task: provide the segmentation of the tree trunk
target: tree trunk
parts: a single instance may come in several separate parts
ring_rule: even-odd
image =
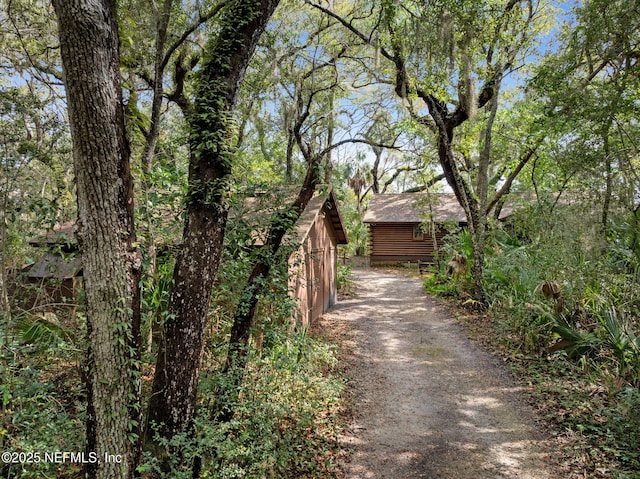
[[[86,478],[132,478],[139,458],[138,442],[134,436],[138,431],[134,421],[139,422],[139,386],[138,363],[140,314],[138,285],[140,258],[134,247],[135,239],[133,212],[133,183],[129,165],[130,152],[126,136],[121,87],[116,10],[116,0],[54,0],[53,4],[58,17],[59,33],[72,138],[78,207],[77,234],[82,254],[87,313],[88,359],[86,374],[88,399],[87,414],[87,451],[96,453],[101,462],[87,465]],[[107,455],[121,455],[122,462],[104,461]]]
[[[451,145],[456,124],[456,120],[447,114],[445,105],[437,103],[434,99],[427,97],[430,114],[436,124],[438,133],[438,150],[439,160],[448,183],[453,190],[459,203],[463,207],[467,220],[467,224],[472,242],[473,254],[474,295],[477,302],[484,305],[485,299],[483,286],[484,268],[484,227],[482,217],[486,224],[486,211],[480,212],[479,204],[457,168]]]
[[[221,256],[227,213],[224,198],[234,153],[231,148],[233,132],[232,112],[235,106],[239,88],[257,43],[279,0],[264,0],[244,1],[236,0],[228,5],[220,20],[218,33],[208,41],[205,52],[205,60],[197,81],[193,111],[188,116],[191,152],[186,217],[182,246],[174,271],[174,284],[169,301],[169,313],[164,325],[149,408],[148,424],[157,426],[155,431],[148,427],[146,437],[148,447],[164,460],[168,452],[152,440],[154,432],[167,439],[189,429],[195,413],[198,383],[211,293]]]
[[[611,155],[610,138],[609,132],[611,123],[611,120],[609,119],[602,134],[604,152],[605,156],[605,188],[603,202],[601,219],[603,240],[606,243],[609,231],[609,213],[611,201],[613,193],[613,172]]]
[[[454,191],[459,203],[464,209],[467,220],[467,225],[472,242],[473,256],[472,270],[474,279],[474,294],[476,301],[480,304],[484,304],[485,300],[483,285],[484,269],[484,226],[478,202],[460,174],[457,168],[451,146],[454,128],[446,119],[444,132],[440,131],[438,143],[439,159],[448,183]],[[484,220],[486,223],[486,213],[484,213]]]
[[[332,145],[334,136],[335,120],[336,116],[335,109],[335,89],[331,88],[330,97],[329,113],[327,129],[327,145]],[[327,153],[325,162],[325,169],[324,184],[330,184],[333,176],[333,167],[332,148]],[[337,78],[335,80],[337,83]]]
[[[371,169],[372,180],[372,184],[371,189],[374,194],[380,194],[379,175],[379,168],[383,151],[381,147],[375,146],[371,146],[374,152],[375,158],[373,165]]]
[[[484,267],[488,209],[489,167],[491,161],[492,139],[493,127],[497,113],[498,105],[498,94],[500,86],[500,80],[497,80],[494,87],[494,94],[489,102],[490,110],[488,119],[483,131],[481,140],[482,148],[479,154],[479,162],[477,182],[476,187],[477,199],[477,211],[476,213],[477,223],[474,228],[474,233],[471,237],[473,249],[474,259],[473,267],[475,299],[483,306],[486,301],[484,289]]]
[[[231,420],[235,411],[233,407],[238,397],[240,388],[247,362],[247,350],[254,318],[260,296],[266,284],[264,280],[268,277],[274,262],[286,258],[279,258],[278,254],[284,238],[289,230],[289,226],[299,219],[313,195],[318,182],[318,168],[321,158],[315,157],[308,166],[306,176],[295,201],[284,210],[276,214],[272,222],[267,240],[263,246],[263,250],[254,265],[241,297],[243,298],[236,310],[233,321],[227,357],[223,372],[229,377],[226,384],[230,386],[214,407],[214,415],[219,422],[227,422]]]

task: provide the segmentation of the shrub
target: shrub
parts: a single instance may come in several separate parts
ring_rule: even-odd
[[[352,265],[344,265],[339,263],[337,267],[337,286],[339,294],[347,296],[353,295],[355,291],[355,286],[354,282],[352,278]]]
[[[68,345],[60,344],[54,349],[44,349],[37,345],[19,345],[15,343],[3,346],[0,368],[0,450],[9,452],[40,453],[62,451],[83,451],[84,411],[83,394],[78,371],[74,365],[73,350],[66,349]],[[75,477],[79,469],[79,465],[59,464],[43,461],[38,463],[0,464],[1,476],[8,479],[42,477]]]
[[[180,452],[185,459],[165,476],[172,478],[190,477],[193,458],[198,457],[202,459],[202,477],[259,479],[266,478],[326,478],[335,473],[333,459],[338,447],[335,417],[339,409],[342,384],[332,372],[336,364],[335,351],[330,347],[302,334],[291,337],[283,333],[259,356],[254,353],[246,372],[238,401],[234,406],[236,413],[231,422],[219,424],[212,421],[209,409],[203,404],[196,421],[196,433],[194,439],[184,436],[176,437],[169,445]],[[225,377],[214,372],[202,384],[203,400],[225,386]],[[157,464],[147,457],[147,462],[140,468],[144,471],[157,469]]]

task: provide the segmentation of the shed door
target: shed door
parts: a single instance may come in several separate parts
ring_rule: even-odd
[[[311,303],[309,307],[311,311],[311,321],[317,318],[324,312],[325,296],[325,288],[324,273],[325,269],[324,264],[325,263],[324,259],[325,249],[314,249],[311,254],[312,270],[312,276],[307,284],[311,289],[309,296]]]
[[[330,248],[329,261],[326,265],[327,275],[328,280],[326,284],[327,297],[328,299],[327,309],[335,305],[337,301],[337,252],[336,247],[332,245]]]

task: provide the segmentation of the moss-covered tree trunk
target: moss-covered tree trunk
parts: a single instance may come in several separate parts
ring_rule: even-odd
[[[186,216],[181,249],[174,272],[174,283],[169,302],[169,313],[164,325],[158,356],[148,417],[149,426],[155,425],[155,432],[168,439],[188,430],[195,413],[198,384],[210,298],[221,256],[227,213],[225,194],[233,160],[232,141],[234,130],[232,116],[239,88],[257,43],[279,0],[237,0],[229,3],[222,16],[216,34],[207,42],[204,62],[196,82],[194,107],[188,116],[191,151]],[[158,447],[153,439],[154,429],[147,427],[147,446],[160,456],[169,452]]]
[[[72,138],[78,209],[77,234],[82,254],[87,313],[88,361],[86,373],[88,398],[87,417],[87,451],[96,453],[101,462],[87,465],[86,477],[112,479],[132,477],[138,460],[137,433],[139,390],[136,358],[139,341],[139,277],[140,259],[136,251],[133,212],[133,182],[129,167],[129,149],[125,129],[125,119],[122,99],[115,0],[53,0],[58,19],[59,33]],[[105,454],[121,456],[122,462],[104,461]]]

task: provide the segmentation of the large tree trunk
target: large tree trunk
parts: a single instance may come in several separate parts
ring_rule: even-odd
[[[484,270],[486,239],[488,216],[488,210],[489,168],[491,161],[493,129],[498,107],[498,94],[500,86],[500,80],[497,80],[494,87],[494,93],[489,102],[490,110],[486,125],[483,130],[481,140],[482,148],[479,154],[479,160],[476,189],[477,201],[477,223],[474,228],[474,235],[471,236],[473,248],[474,260],[473,266],[474,278],[475,299],[484,307],[486,300],[484,289]]]
[[[445,119],[445,132],[440,132],[438,139],[439,160],[448,183],[453,190],[459,203],[463,207],[467,220],[467,225],[472,243],[473,257],[472,270],[474,281],[474,297],[479,304],[484,305],[485,299],[483,284],[484,270],[484,242],[486,218],[486,212],[481,210],[480,205],[468,186],[460,174],[457,168],[451,146],[453,135],[454,127]]]
[[[156,425],[156,432],[147,427],[147,446],[160,456],[168,454],[153,441],[154,432],[167,439],[188,430],[195,414],[199,374],[204,344],[204,336],[212,289],[220,260],[227,215],[224,197],[233,158],[232,144],[233,128],[232,113],[235,106],[239,88],[257,43],[279,0],[235,1],[230,3],[221,19],[218,32],[207,44],[204,64],[198,78],[193,111],[189,115],[191,157],[189,171],[189,188],[183,242],[174,272],[174,286],[169,299],[169,314],[164,325],[149,408],[148,423]]]
[[[430,96],[424,95],[430,114],[436,126],[438,134],[438,153],[440,164],[443,169],[445,179],[454,192],[459,204],[463,207],[467,220],[467,224],[472,242],[473,254],[473,260],[472,271],[474,279],[474,295],[479,304],[485,304],[485,298],[483,285],[484,271],[484,243],[486,220],[486,211],[484,206],[479,203],[457,168],[451,145],[456,127],[459,121],[447,112],[446,105],[438,102]],[[484,205],[486,205],[486,184]]]
[[[86,373],[88,398],[87,421],[87,451],[96,452],[101,461],[87,466],[86,476],[109,479],[132,477],[138,460],[137,441],[130,440],[130,433],[138,433],[133,421],[138,421],[139,379],[137,372],[137,355],[139,340],[139,293],[138,284],[140,259],[134,247],[133,183],[129,167],[129,147],[126,137],[121,87],[115,0],[53,0],[57,15],[71,129],[78,204],[78,238],[81,248],[87,309],[88,363]],[[122,455],[122,463],[104,461],[105,454]]]

